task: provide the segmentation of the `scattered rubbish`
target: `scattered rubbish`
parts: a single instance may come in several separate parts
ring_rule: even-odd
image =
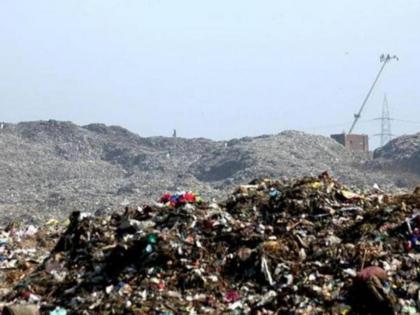
[[[278,181],[263,179],[239,187],[221,204],[204,202],[194,193],[167,194],[155,205],[138,208],[126,208],[108,215],[90,215],[76,211],[70,216],[68,224],[53,221],[38,227],[15,227],[0,231],[0,297],[5,306],[2,314],[43,314],[56,315],[79,314],[251,314],[380,314],[415,314],[420,312],[420,287],[418,283],[418,269],[420,254],[416,250],[418,230],[420,195],[414,194],[387,195],[381,192],[365,192],[344,187],[325,173],[320,176]],[[29,308],[21,304],[36,304],[39,308],[30,308],[33,313],[21,313]],[[408,240],[412,247],[407,251]]]

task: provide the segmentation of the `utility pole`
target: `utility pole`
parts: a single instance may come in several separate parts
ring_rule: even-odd
[[[383,63],[379,71],[364,100],[358,113],[354,114],[354,120],[352,125],[348,133],[351,134],[353,131],[357,123],[361,116],[361,114],[365,106],[381,75],[386,65],[393,59],[399,60],[398,59],[398,57],[394,55],[395,56],[386,55],[382,54],[380,57],[380,62]]]
[[[376,120],[381,120],[381,133],[376,135],[376,136],[380,136],[380,142],[381,146],[383,146],[392,139],[391,126],[391,122],[392,118],[390,117],[389,106],[388,100],[386,95],[385,94],[382,109],[382,115],[380,118],[376,118]]]

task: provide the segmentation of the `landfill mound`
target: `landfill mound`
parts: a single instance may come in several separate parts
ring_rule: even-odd
[[[378,149],[373,153],[377,163],[382,163],[384,168],[391,167],[394,169],[399,169],[406,172],[410,172],[420,176],[420,133],[412,135],[407,135],[396,138],[387,143],[386,145]]]
[[[79,126],[72,123],[51,120],[13,124],[2,124],[0,131],[0,176],[4,179],[0,183],[0,222],[6,222],[17,216],[27,222],[41,222],[46,218],[66,218],[71,211],[81,209],[102,212],[127,204],[149,203],[165,191],[177,191],[188,190],[199,191],[203,197],[221,200],[238,184],[260,177],[278,178],[284,176],[292,177],[318,173],[328,170],[341,181],[349,185],[372,186],[375,182],[382,188],[394,187],[395,178],[382,169],[371,171],[363,160],[330,138],[291,131],[280,133],[276,135],[237,139],[229,141],[214,141],[206,139],[192,139],[156,137],[144,138],[120,127],[95,124]],[[398,186],[409,187],[413,182],[407,182]]]
[[[203,139],[143,138],[123,128],[115,126],[108,127],[101,124],[93,124],[81,127],[69,122],[52,121],[27,122],[16,124],[4,124],[0,132],[0,176],[5,179],[0,184],[0,218],[4,223],[18,215],[27,222],[42,221],[44,217],[67,217],[70,212],[79,209],[104,210],[131,203],[135,204],[151,200],[162,191],[192,189],[200,191],[204,196],[217,194],[210,186],[200,182],[188,173],[188,165],[200,157],[202,153],[215,147],[214,141]]]
[[[107,216],[98,216],[74,211],[64,232],[57,238],[61,226],[50,222],[47,227],[29,235],[36,239],[59,238],[50,254],[35,270],[31,269],[22,277],[8,282],[9,290],[3,290],[2,302],[6,302],[6,312],[24,308],[45,314],[323,314],[417,314],[420,309],[420,285],[418,278],[420,255],[420,188],[409,194],[389,195],[378,189],[368,192],[349,189],[324,173],[317,177],[307,177],[290,180],[256,180],[247,185],[241,185],[221,204],[206,202],[193,193],[167,194],[153,205],[126,209]],[[9,242],[2,242],[3,253],[9,249],[9,256],[19,256],[12,251],[15,234],[13,227],[8,229]]]
[[[285,131],[275,135],[269,135],[252,138],[233,139],[217,150],[207,152],[191,166],[192,174],[201,181],[212,183],[215,187],[224,187],[232,183],[236,185],[259,177],[278,178],[283,176],[290,177],[297,177],[309,174],[315,175],[325,171],[332,173],[334,177],[343,182],[361,187],[372,186],[375,182],[387,187],[392,186],[392,180],[380,173],[371,172],[365,168],[358,168],[358,165],[362,166],[365,160],[369,160],[369,156],[352,152],[345,148],[333,139],[318,135],[312,135],[297,131]]]

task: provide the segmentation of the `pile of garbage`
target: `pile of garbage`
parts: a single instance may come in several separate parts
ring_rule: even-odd
[[[75,212],[71,215],[68,224],[48,256],[36,268],[13,284],[13,289],[1,298],[6,304],[4,313],[17,314],[23,307],[28,312],[54,315],[77,314],[362,314],[417,314],[420,310],[419,264],[420,260],[420,188],[411,194],[387,195],[377,187],[369,192],[351,190],[324,173],[319,176],[281,181],[262,179],[241,186],[221,204],[204,202],[195,195],[185,202],[172,204],[172,196],[168,195],[152,206],[132,208],[106,216],[95,216],[87,213]]]
[[[375,150],[374,155],[375,160],[370,161],[371,166],[378,168],[378,166],[382,166],[382,168],[387,170],[391,169],[404,171],[413,175],[420,175],[420,133],[410,135],[404,135],[396,138],[387,143],[386,145]]]
[[[187,190],[197,191],[207,200],[214,198],[222,200],[228,197],[228,193],[239,185],[250,181],[257,177],[278,178],[285,176],[293,178],[309,175],[315,176],[326,170],[330,172],[341,182],[359,187],[371,187],[375,182],[384,190],[394,193],[396,188],[411,189],[420,181],[419,135],[403,137],[393,140],[391,144],[376,152],[373,160],[369,155],[348,150],[332,138],[295,131],[284,131],[278,134],[219,141],[200,138],[189,139],[177,137],[142,137],[121,127],[96,124],[80,126],[70,122],[50,120],[14,124],[4,123],[0,131],[0,178],[8,178],[0,182],[0,225],[18,216],[23,222],[40,224],[52,216],[57,219],[66,219],[70,211],[76,209],[87,209],[91,211],[110,211],[126,205],[149,204],[158,199],[163,191],[173,192]]]
[[[0,230],[0,299],[12,291],[15,284],[33,272],[50,254],[51,249],[54,247],[64,229],[64,225],[55,220],[50,220],[40,228],[30,225],[24,225],[16,221],[10,222],[7,226]]]

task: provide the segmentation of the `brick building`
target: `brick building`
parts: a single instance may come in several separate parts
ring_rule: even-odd
[[[346,134],[342,133],[344,134],[335,134],[330,136],[338,142],[347,148],[353,151],[369,152],[369,146],[368,135],[354,134]]]

